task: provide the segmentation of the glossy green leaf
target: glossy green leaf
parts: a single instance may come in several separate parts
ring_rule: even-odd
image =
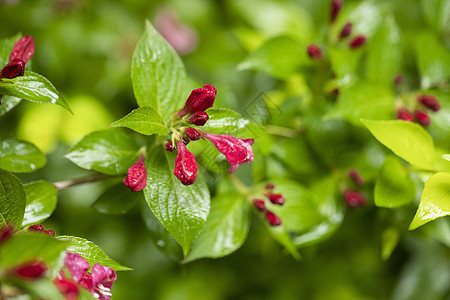
[[[306,45],[303,45],[291,38],[286,36],[280,36],[269,40],[256,50],[250,53],[248,57],[237,67],[241,70],[250,69],[264,72],[278,78],[285,79],[291,76],[295,73],[299,71],[300,66],[311,63],[311,61],[306,52]]]
[[[250,206],[247,198],[237,192],[231,191],[225,194],[222,194],[212,199],[211,211],[206,223],[197,239],[195,240],[191,251],[186,258],[186,262],[192,261],[203,257],[216,258],[222,257],[230,254],[242,246],[246,239],[250,225]]]
[[[24,217],[22,223],[23,227],[31,225],[40,223],[47,218],[52,214],[56,207],[57,201],[57,191],[56,187],[52,184],[46,181],[41,180],[30,183],[24,185],[24,189],[26,194],[26,204]]]
[[[126,173],[127,169],[135,162],[138,156],[139,145],[132,135],[127,133],[120,129],[113,128],[91,133],[83,138],[73,146],[65,156],[67,158],[80,167],[87,169],[92,169],[107,174],[114,175]]]
[[[439,172],[430,177],[425,184],[418,210],[417,211],[409,227],[410,230],[415,229],[431,221],[444,216],[450,215],[450,173]]]
[[[380,30],[374,35],[370,41],[370,46],[368,49],[368,54],[366,64],[367,79],[372,82],[382,84],[391,88],[395,77],[402,69],[402,53],[400,33],[397,25],[393,16],[388,16],[381,26]]]
[[[0,107],[0,116],[2,116],[4,115],[11,110],[21,102],[21,98],[14,97],[12,96],[4,95],[0,97],[1,104]]]
[[[58,261],[66,247],[67,243],[41,233],[30,233],[32,232],[13,236],[0,247],[0,266],[5,267],[14,266],[37,258],[42,260],[51,265]]]
[[[175,158],[176,154],[165,151],[162,147],[156,147],[151,151],[147,160],[147,170],[148,172],[147,185],[144,189],[144,194],[147,202],[153,213],[169,232],[178,242],[181,246],[185,256],[189,251],[192,243],[199,233],[206,221],[209,212],[210,204],[210,197],[208,188],[200,173],[194,184],[187,186],[183,185],[177,177],[173,174]]]
[[[363,82],[360,82],[349,88],[342,88],[336,107],[332,112],[328,114],[328,117],[344,117],[349,121],[356,125],[360,125],[360,118],[366,118],[380,120],[390,119],[392,116],[394,108],[394,98],[391,89],[384,87]]]
[[[130,268],[123,266],[106,255],[97,245],[92,242],[80,237],[68,236],[58,236],[57,239],[59,240],[68,242],[67,251],[77,253],[79,254],[86,260],[91,264],[91,268],[95,263],[110,267],[116,271],[124,271],[131,270]]]
[[[293,242],[289,233],[288,230],[285,229],[283,224],[278,226],[271,226],[265,219],[264,221],[265,225],[269,232],[272,238],[282,245],[296,260],[300,260],[301,256]]]
[[[162,135],[168,135],[168,130],[162,118],[157,111],[149,107],[142,107],[137,109],[136,109],[124,117],[117,121],[111,124],[111,127],[126,127],[131,129],[139,133],[146,135],[151,135],[155,134]]]
[[[36,73],[29,71],[25,71],[25,76],[20,76],[10,80],[3,80],[0,84],[0,93],[24,99],[32,102],[43,103],[58,104],[70,112],[72,112],[64,99],[50,82],[44,77]]]
[[[12,172],[32,172],[41,168],[45,166],[46,162],[46,158],[44,154],[33,144],[29,142],[12,138],[1,141],[0,147],[0,168],[2,168]]]
[[[443,159],[450,161],[450,154],[446,154],[441,156],[443,157],[441,158],[445,158]]]
[[[395,228],[387,228],[382,232],[381,239],[381,256],[384,261],[388,260],[392,253],[395,249],[398,243],[400,235],[399,231]]]
[[[425,129],[418,124],[401,120],[380,121],[370,120],[360,120],[365,125],[378,141],[394,152],[397,155],[407,161],[411,164],[424,169],[431,170],[433,169],[434,157],[434,152],[435,152],[433,139]]]
[[[129,211],[133,207],[137,205],[143,198],[142,192],[132,192],[122,181],[120,183],[109,188],[96,200],[92,206],[96,210],[101,213],[108,214],[123,214]]]
[[[249,131],[250,121],[238,113],[232,110],[223,108],[212,108],[207,111],[209,118],[206,124],[199,128],[213,134],[226,134],[235,136],[237,135],[241,136],[246,134],[249,138],[251,134]]]
[[[14,175],[4,170],[0,169],[0,213],[1,221],[10,224],[17,228],[21,226],[24,214],[26,202],[26,197],[25,192],[20,180]]]
[[[398,158],[391,156],[387,156],[382,166],[376,181],[374,191],[374,201],[376,206],[383,207],[387,207],[392,208],[401,206],[412,202],[415,197],[415,185],[413,181],[410,177],[407,171]]]
[[[156,110],[161,115],[164,120],[168,120],[171,115],[182,108],[186,100],[189,95],[189,91],[185,90],[186,76],[184,66],[181,60],[169,44],[159,34],[147,20],[145,32],[138,44],[134,52],[132,62],[132,82],[135,96],[139,106],[149,106]]]

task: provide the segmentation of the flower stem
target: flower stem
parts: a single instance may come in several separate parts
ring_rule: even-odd
[[[239,180],[236,176],[232,175],[230,175],[229,178],[230,180],[235,186],[238,190],[240,192],[245,195],[249,193],[250,192],[250,188],[249,188],[244,184],[243,184],[241,180]]]
[[[117,177],[117,175],[113,176],[114,175],[100,174],[93,174],[95,175],[91,175],[83,177],[67,180],[65,181],[53,182],[53,184],[58,190],[62,190],[70,187],[82,184],[87,183],[95,182],[108,179],[110,178]]]

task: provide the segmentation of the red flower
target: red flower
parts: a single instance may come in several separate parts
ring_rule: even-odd
[[[412,114],[407,109],[403,108],[399,108],[397,111],[397,119],[412,122],[414,121],[414,118]]]
[[[418,110],[416,110],[415,113],[416,118],[419,123],[423,126],[429,126],[431,122],[431,120],[428,114],[422,111]]]
[[[170,152],[173,152],[175,150],[171,141],[167,141],[169,142],[166,142],[165,147],[166,150]]]
[[[417,101],[426,107],[432,110],[433,111],[439,111],[441,107],[436,97],[432,95],[418,95],[417,97]]]
[[[274,194],[266,193],[265,196],[269,199],[272,204],[279,205],[283,205],[285,202],[285,198],[280,194]]]
[[[199,126],[204,126],[209,118],[208,114],[206,112],[200,111],[201,112],[196,112],[196,113],[189,117],[189,122],[192,124]]]
[[[266,211],[265,203],[264,200],[258,199],[253,199],[253,205],[255,209],[259,211],[264,211],[262,212]]]
[[[186,127],[185,133],[191,142],[192,141],[196,141],[200,139],[201,137],[201,135],[195,128],[189,127],[187,129]]]
[[[349,207],[353,207],[364,206],[367,204],[367,200],[365,196],[362,192],[353,191],[353,190],[348,189],[344,191],[343,195],[346,202]]]
[[[4,78],[11,79],[15,78],[19,76],[23,76],[24,74],[25,67],[25,63],[23,60],[17,59],[9,63],[1,70],[0,74],[0,78]]]
[[[351,34],[352,30],[352,24],[351,22],[347,22],[343,27],[340,33],[339,37],[342,39],[347,37]]]
[[[366,43],[366,39],[367,40],[365,36],[360,34],[356,36],[350,41],[349,46],[351,49],[356,49],[362,46]]]
[[[0,72],[0,78],[6,78],[11,79],[20,76],[24,76],[25,65],[34,54],[34,48],[35,44],[33,38],[30,36],[24,36],[15,43],[12,51],[9,58],[9,62]]]
[[[74,300],[78,298],[80,292],[78,286],[72,281],[65,278],[62,272],[61,272],[53,282],[58,289],[64,296],[67,300]]]
[[[44,228],[42,224],[38,225],[33,225],[29,226],[28,230],[31,231],[37,232],[41,232],[46,234],[50,236],[54,236],[55,234],[56,233],[52,230],[44,230]]]
[[[281,218],[277,215],[272,212],[267,210],[265,213],[266,218],[271,226],[278,226],[282,224]]]
[[[145,167],[145,159],[143,155],[144,154],[141,154],[137,161],[128,169],[127,176],[123,181],[125,185],[131,189],[131,191],[136,192],[141,190],[146,186],[147,182],[147,171]]]
[[[317,45],[313,44],[309,44],[307,48],[307,50],[309,57],[313,58],[311,59],[320,60],[322,57],[322,52],[321,48]]]
[[[330,17],[331,23],[335,23],[334,22],[338,15],[343,5],[343,1],[341,0],[332,0],[331,2],[331,6]]]
[[[198,166],[195,157],[186,147],[183,141],[177,141],[177,150],[178,152],[176,157],[175,164],[174,175],[185,185],[189,185],[194,183],[198,176],[197,174]]]
[[[29,263],[16,268],[12,271],[12,274],[19,277],[23,279],[33,280],[41,278],[43,276],[47,269],[47,267],[44,262],[39,261],[36,261]]]
[[[181,117],[187,114],[193,114],[197,112],[204,111],[213,106],[217,92],[217,89],[213,86],[205,83],[203,88],[194,89],[191,93],[186,102],[185,105],[175,116]]]

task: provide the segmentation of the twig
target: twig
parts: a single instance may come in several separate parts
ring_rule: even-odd
[[[76,185],[93,182],[104,180],[109,178],[116,177],[116,176],[104,174],[93,174],[95,175],[91,175],[83,177],[67,180],[65,181],[53,182],[53,184],[58,190],[62,190]]]

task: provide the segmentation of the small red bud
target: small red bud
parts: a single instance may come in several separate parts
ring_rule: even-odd
[[[194,183],[197,178],[198,165],[196,161],[195,157],[186,147],[183,141],[177,141],[177,151],[178,151],[175,162],[174,175],[185,185],[190,185]]]
[[[136,192],[141,190],[146,186],[147,182],[147,171],[145,167],[145,159],[143,155],[144,154],[141,154],[137,161],[129,168],[127,172],[127,176],[123,181],[126,186],[130,188],[132,192]]]
[[[428,95],[422,94],[424,95],[418,95],[417,97],[417,101],[426,107],[430,109],[435,112],[439,111],[441,108],[441,107],[436,97],[432,95]]]
[[[364,180],[361,176],[358,170],[354,169],[353,169],[348,172],[348,175],[352,180],[355,184],[360,186],[364,184]]]
[[[270,211],[267,210],[265,213],[266,218],[272,227],[273,226],[278,226],[282,224],[281,218],[275,214]]]
[[[23,76],[24,74],[25,66],[25,62],[22,60],[16,59],[9,63],[1,70],[0,74],[0,78],[4,78],[11,79],[15,78],[19,76]]]
[[[204,126],[207,121],[209,118],[208,114],[206,112],[200,111],[202,112],[197,112],[189,117],[189,122],[192,124],[199,126]]]
[[[173,152],[175,150],[171,141],[167,141],[169,142],[166,142],[165,147],[166,150],[170,152]]]
[[[12,272],[13,275],[20,277],[23,279],[27,279],[32,280],[42,277],[47,269],[47,266],[42,262],[33,262],[14,269]]]
[[[34,55],[34,51],[35,45],[34,39],[30,36],[24,36],[15,43],[12,51],[10,55],[9,61],[12,62],[15,60],[21,60],[25,63],[24,64],[28,62],[30,58]]]
[[[367,204],[367,200],[364,194],[360,192],[355,191],[348,189],[344,191],[343,195],[347,205],[350,207],[353,207],[364,206]]]
[[[404,75],[401,73],[400,73],[396,75],[394,79],[394,84],[397,85],[401,84],[402,83],[404,79]]]
[[[185,106],[179,112],[174,115],[180,117],[181,117],[187,114],[193,114],[200,111],[204,111],[213,106],[217,92],[217,89],[213,86],[205,83],[203,88],[194,89],[191,93],[186,101]]]
[[[79,294],[80,292],[78,287],[74,282],[63,277],[59,279],[59,275],[53,282],[60,292],[64,295],[65,299],[69,300],[73,300],[78,299]]]
[[[261,211],[266,211],[265,203],[264,200],[258,199],[253,199],[253,205],[256,210]]]
[[[340,35],[339,34],[340,39],[343,39],[347,37],[351,34],[352,30],[352,24],[351,22],[347,22],[343,27],[341,30]]]
[[[186,127],[185,133],[187,136],[192,141],[196,141],[200,139],[201,137],[201,135],[195,128],[189,127],[187,129]]]
[[[343,5],[343,1],[341,0],[332,0],[331,2],[331,6],[330,17],[331,23],[334,23]]]
[[[266,193],[265,196],[269,199],[272,204],[278,205],[282,205],[286,202],[285,201],[284,197],[280,194],[272,194]]]
[[[275,187],[276,186],[272,183],[269,183],[265,185],[265,189],[269,190],[273,190]]]
[[[397,119],[412,122],[414,121],[414,118],[411,112],[404,108],[399,108],[397,111]]]
[[[13,226],[6,224],[4,224],[2,228],[1,226],[0,233],[0,244],[4,242],[11,237],[14,231],[14,230]]]
[[[28,227],[28,230],[31,231],[36,232],[40,232],[46,234],[50,236],[54,236],[55,234],[56,233],[52,230],[44,230],[44,228],[42,224],[38,225],[32,225]]]
[[[416,110],[415,113],[416,118],[419,123],[423,126],[429,126],[431,122],[431,120],[428,114],[422,111],[418,110]]]
[[[361,34],[356,36],[350,41],[349,46],[352,49],[356,49],[364,45],[365,44],[367,39],[366,38],[364,35]]]
[[[322,51],[320,47],[314,44],[309,44],[307,48],[308,55],[313,59],[316,60],[320,60],[322,57]]]

